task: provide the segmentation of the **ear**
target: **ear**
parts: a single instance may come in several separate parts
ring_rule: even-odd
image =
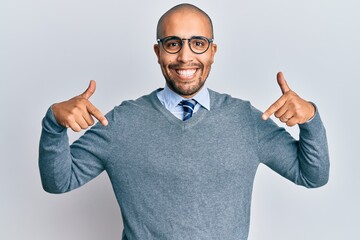
[[[217,49],[217,45],[213,43],[211,46],[211,60],[212,64],[214,61],[214,57],[216,53]]]
[[[154,51],[158,59],[158,63],[160,63],[160,52],[159,45],[158,44],[154,44]]]

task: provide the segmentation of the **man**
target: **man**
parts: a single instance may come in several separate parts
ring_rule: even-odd
[[[259,164],[263,163],[295,183],[309,188],[323,186],[328,181],[329,163],[325,131],[318,112],[312,103],[305,101],[290,89],[281,72],[276,76],[283,95],[262,114],[247,102],[204,88],[217,48],[213,40],[213,33],[211,20],[206,13],[193,5],[181,4],[171,9],[160,18],[157,29],[158,43],[153,46],[166,82],[166,86],[136,100],[124,102],[104,116],[89,100],[95,89],[95,82],[91,81],[87,91],[67,101],[55,104],[49,109],[43,121],[39,162],[43,186],[46,191],[54,193],[67,192],[85,184],[106,169],[122,212],[124,226],[123,239],[247,239],[249,226],[251,196],[254,177]],[[288,126],[300,125],[300,140],[296,141],[284,129],[279,127],[269,118],[273,114]],[[93,116],[100,121],[69,147],[66,128],[76,131],[87,128],[94,123]]]

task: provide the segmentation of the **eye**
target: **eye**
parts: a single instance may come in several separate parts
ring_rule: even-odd
[[[165,41],[165,47],[170,49],[179,48],[181,45],[181,41],[174,39],[170,40]]]
[[[201,41],[197,40],[195,42],[194,40],[194,45],[198,47],[204,46],[204,42],[200,40]]]
[[[198,49],[203,49],[207,47],[208,45],[208,44],[207,40],[200,38],[194,38],[191,40],[191,44],[193,48]]]

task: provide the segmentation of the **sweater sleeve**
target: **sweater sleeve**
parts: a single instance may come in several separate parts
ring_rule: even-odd
[[[298,125],[300,129],[299,140],[295,140],[284,128],[278,126],[270,119],[264,122],[261,118],[261,112],[255,111],[255,115],[257,126],[258,146],[260,162],[265,164],[278,173],[296,184],[304,186],[308,188],[313,188],[322,186],[327,183],[329,176],[329,157],[326,132],[318,111],[316,113],[312,120]]]
[[[49,108],[42,122],[42,130],[39,147],[39,166],[41,179],[44,190],[51,193],[62,193],[70,191],[83,185],[101,173],[105,168],[104,161],[107,157],[107,150],[110,141],[110,137],[107,133],[107,128],[98,123],[95,125],[70,146],[67,133],[67,129],[57,123],[51,108]]]

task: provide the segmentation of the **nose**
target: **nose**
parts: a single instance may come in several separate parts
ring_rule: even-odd
[[[183,40],[183,44],[181,49],[178,53],[178,57],[177,58],[178,62],[182,62],[184,63],[191,62],[193,58],[193,53],[189,46],[188,41],[189,40]]]

